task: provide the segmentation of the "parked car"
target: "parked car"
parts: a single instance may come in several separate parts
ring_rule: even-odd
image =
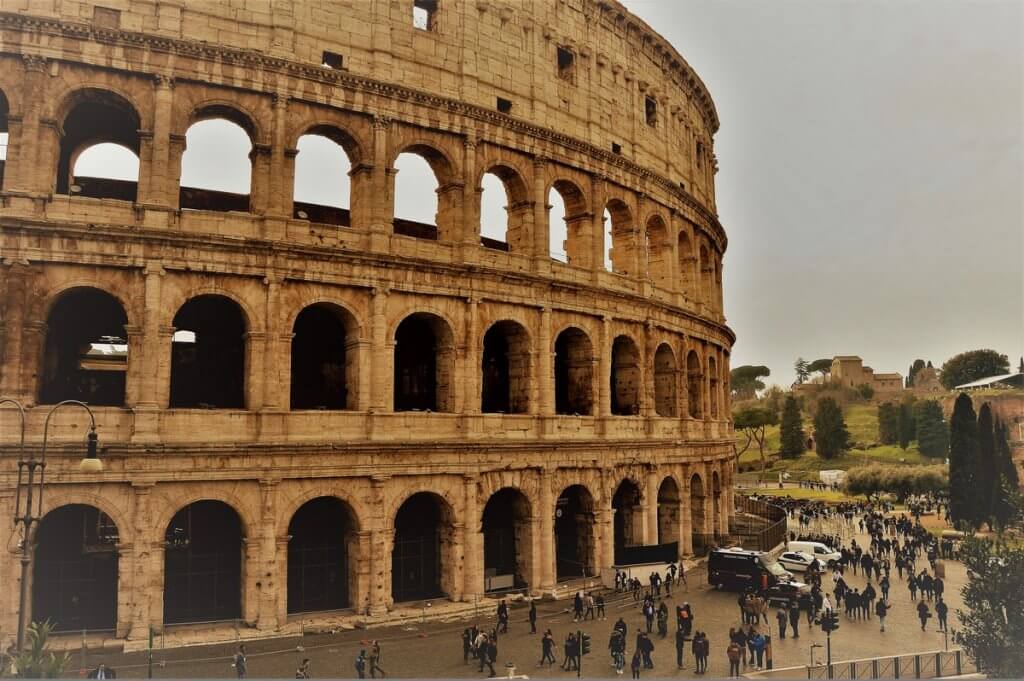
[[[807,583],[796,581],[778,583],[767,590],[765,597],[770,606],[787,604],[792,600],[799,600],[800,596],[810,594],[811,588]]]
[[[781,554],[777,560],[786,570],[793,572],[805,572],[815,559],[814,556],[804,552],[796,551],[789,551]],[[819,565],[823,567],[823,561],[818,561]]]
[[[819,542],[803,541],[795,540],[787,542],[787,551],[794,552],[801,552],[809,554],[818,559],[823,567],[830,567],[841,558],[841,553],[831,547]]]

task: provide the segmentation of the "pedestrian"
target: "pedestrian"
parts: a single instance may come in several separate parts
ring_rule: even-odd
[[[295,675],[295,679],[311,679],[311,660],[308,658],[304,658],[299,666],[296,670]]]
[[[365,649],[361,649],[355,661],[355,668],[358,678],[362,679],[365,678],[366,662],[366,653]]]
[[[489,673],[488,678],[492,678],[496,676],[494,665],[497,659],[498,652],[497,647],[497,638],[494,636],[490,636],[488,640],[485,651],[486,663],[489,669]]]
[[[917,607],[918,616],[921,623],[921,630],[925,632],[927,621],[931,616],[928,605],[925,602],[923,593]]]
[[[911,600],[917,600],[916,596],[918,587],[917,579],[913,573],[908,573],[907,587],[911,596]]]
[[[530,605],[528,614],[531,630],[531,634],[537,633],[536,629],[537,613],[535,601],[531,598]]]
[[[646,624],[646,629],[649,634],[652,631],[655,613],[653,602],[649,599],[644,602],[642,608]]]
[[[641,654],[639,650],[636,650],[633,655],[631,662],[631,666],[632,676],[633,679],[640,679],[641,659]]]
[[[381,655],[381,648],[379,642],[376,640],[372,640],[371,650],[369,658],[370,662],[370,670],[371,678],[376,678],[376,672],[380,672],[380,678],[385,678],[387,673],[380,667]]]
[[[469,627],[464,629],[461,636],[463,647],[464,664],[468,664],[474,638]]]
[[[938,621],[938,626],[940,631],[946,631],[947,629],[948,606],[941,597],[938,597],[935,607]]]
[[[880,622],[880,631],[885,633],[885,620],[888,610],[888,606],[885,599],[880,599],[875,606],[875,610]]]
[[[574,616],[573,621],[577,622],[582,619],[583,613],[583,601],[582,592],[577,591],[574,598]]]
[[[238,649],[233,658],[232,666],[235,668],[237,678],[242,679],[246,677],[247,669],[246,663],[247,661],[244,645],[239,645]]]
[[[622,631],[616,628],[612,632],[609,643],[609,649],[612,657],[613,665],[617,675],[623,674],[625,663],[626,642],[625,637]]]
[[[550,668],[556,661],[554,654],[553,656],[554,640],[553,635],[550,629],[547,629],[544,633],[541,640],[542,656],[538,664],[540,668],[546,661]]]
[[[585,602],[586,610],[585,614],[583,618],[585,620],[588,618],[595,619],[595,601],[594,597],[592,593],[588,593],[585,597]]]
[[[577,669],[579,665],[575,665],[575,656],[577,648],[576,639],[574,634],[570,633],[567,637],[564,644],[564,659],[561,666],[563,670],[570,670]]]
[[[786,629],[788,621],[788,615],[786,611],[782,609],[778,609],[776,614],[780,635],[780,639],[786,639]]]
[[[705,632],[699,632],[700,644],[700,673],[702,674],[707,672],[707,662],[710,651],[710,644]]]
[[[730,643],[727,649],[727,655],[729,662],[729,677],[738,677],[740,672],[740,659],[742,652],[737,642],[733,639]]]
[[[506,602],[503,598],[497,606],[497,614],[498,626],[497,628],[500,633],[508,633],[508,622],[509,616],[508,607]]]
[[[94,679],[116,679],[116,671],[112,668],[106,666],[106,664],[101,662],[96,668],[88,672],[87,678]]]
[[[794,639],[799,638],[799,634],[798,627],[800,619],[800,608],[797,600],[791,600],[789,606],[788,612],[790,627],[792,630],[792,636]]]
[[[756,656],[756,670],[760,671],[763,666],[764,654],[766,643],[765,637],[758,632],[755,632],[750,641]]]
[[[606,620],[605,605],[605,600],[603,595],[599,594],[595,599],[597,610],[597,617],[602,620]]]
[[[649,636],[644,632],[638,647],[641,652],[645,669],[654,669],[652,654],[654,650],[654,645]]]

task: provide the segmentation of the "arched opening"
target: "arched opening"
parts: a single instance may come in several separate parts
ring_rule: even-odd
[[[437,495],[429,492],[419,492],[408,498],[397,511],[394,524],[394,545],[392,553],[392,596],[395,602],[441,597],[450,590],[451,585],[445,583],[446,578],[445,567],[452,568],[454,560],[452,511],[447,502]]]
[[[647,269],[647,278],[661,287],[670,287],[672,282],[671,271],[671,254],[669,244],[668,229],[664,220],[657,214],[648,219],[645,232],[645,245]]]
[[[289,613],[313,612],[345,608],[351,606],[351,594],[355,593],[355,559],[358,549],[357,526],[352,511],[346,503],[334,497],[318,497],[302,505],[294,514],[289,524],[288,556],[287,609]]]
[[[618,199],[611,199],[606,206],[606,220],[610,222],[611,248],[607,256],[610,261],[610,270],[618,274],[624,275],[635,274],[632,270],[634,266],[634,250],[637,246],[634,242],[634,232],[635,228],[631,210],[624,202]]]
[[[482,395],[481,412],[486,413],[527,413],[529,405],[530,377],[529,366],[530,362],[529,341],[526,330],[518,323],[505,320],[496,323],[489,328],[484,337],[482,359]]]
[[[689,234],[685,231],[680,231],[678,238],[677,254],[678,258],[679,284],[681,290],[687,299],[692,301],[695,297],[694,292],[693,268],[695,258],[693,251]]]
[[[722,297],[723,293],[722,286],[722,257],[716,252],[714,260],[714,305],[716,310],[721,312],[723,307],[723,302]]]
[[[415,145],[400,153],[395,160],[394,211],[393,229],[395,234],[430,240],[449,239],[448,227],[451,223],[456,200],[454,186],[444,186],[451,174],[448,162],[441,153],[431,147]]]
[[[555,510],[556,575],[559,581],[583,576],[594,575],[594,510],[593,497],[583,485],[572,485],[564,490],[557,499]]]
[[[654,367],[655,408],[658,416],[667,417],[677,417],[677,371],[674,353],[668,343],[661,343],[655,353]]]
[[[612,358],[610,379],[611,399],[611,414],[616,415],[638,415],[640,410],[640,388],[641,384],[640,355],[638,347],[632,339],[623,335],[615,338],[612,349]]]
[[[291,355],[291,378],[290,401],[292,409],[318,409],[335,410],[356,409],[356,387],[358,364],[356,354],[358,346],[354,322],[349,314],[340,307],[326,303],[319,303],[303,308],[294,322]]]
[[[706,245],[702,243],[699,250],[699,268],[701,280],[701,299],[704,304],[710,306],[713,299],[713,287],[714,267],[711,261],[709,251]]]
[[[691,418],[697,419],[702,418],[703,411],[702,396],[702,382],[703,378],[701,368],[701,363],[696,351],[691,350],[687,356],[687,391],[688,411]]]
[[[705,527],[705,494],[703,482],[699,475],[695,474],[691,477],[690,490],[690,503],[692,544],[695,555],[701,553],[708,547],[709,539]]]
[[[73,94],[73,103],[62,123],[56,187],[56,193],[134,201],[137,197],[140,118],[134,107],[122,97],[111,92],[90,88]]]
[[[350,172],[352,168],[351,159],[346,150],[352,147],[352,140],[346,133],[329,126],[318,126],[298,138],[296,146],[293,193],[293,217],[317,223],[345,226],[351,226],[350,202],[351,188]]]
[[[593,374],[593,353],[590,338],[581,330],[573,326],[562,331],[556,339],[554,364],[556,413],[566,415],[590,415],[592,411],[593,392],[592,388]]]
[[[398,326],[395,337],[394,374],[394,411],[451,411],[453,398],[451,382],[454,368],[454,343],[451,329],[445,321],[436,315],[425,313],[414,313],[403,320]]]
[[[243,312],[237,303],[224,296],[209,294],[198,296],[187,301],[176,314],[172,323],[175,330],[172,340],[170,408],[204,408],[237,409],[246,408],[244,399],[247,326]]]
[[[0,188],[3,188],[4,174],[6,164],[9,141],[9,104],[3,91],[0,89]]]
[[[603,211],[602,220],[603,261],[603,266],[605,270],[610,272],[614,271],[614,266],[612,258],[614,247],[614,238],[612,228],[612,216],[607,208]]]
[[[215,105],[199,110],[193,117],[194,122],[186,131],[186,148],[181,160],[180,208],[187,209],[249,212],[250,206],[253,143],[255,139],[255,131],[250,121],[238,111],[225,106]]]
[[[95,288],[79,287],[64,292],[52,306],[48,315],[40,380],[39,398],[40,404],[52,404],[68,399],[75,399],[99,406],[120,406],[124,405],[128,352],[126,328],[127,316],[119,301],[109,294]]]
[[[484,537],[484,568],[485,590],[496,591],[527,586],[527,578],[530,573],[532,537],[530,523],[531,511],[529,502],[523,493],[514,488],[503,488],[491,496],[484,509],[482,519],[482,530]]]
[[[679,541],[680,534],[679,530],[680,514],[680,495],[678,486],[673,477],[666,477],[660,485],[657,498],[658,538],[658,544],[668,544]]]
[[[549,203],[552,207],[549,214],[549,241],[552,258],[579,267],[588,267],[592,259],[590,248],[592,241],[590,233],[590,217],[587,212],[586,202],[582,191],[572,182],[565,180],[556,180],[549,192]]]
[[[622,564],[626,563],[623,553],[625,548],[643,544],[643,512],[640,489],[632,480],[626,479],[620,483],[612,499],[615,564]]]
[[[722,497],[722,493],[719,475],[717,471],[713,471],[712,476],[712,533],[717,542],[721,537]]]
[[[241,618],[242,610],[242,572],[244,544],[242,523],[236,511],[223,502],[214,500],[201,500],[188,505],[177,512],[168,525],[165,536],[164,624],[209,622]]]
[[[708,357],[708,364],[709,390],[709,405],[710,417],[714,419],[718,418],[718,373],[717,362],[714,357]]]
[[[510,250],[509,227],[509,200],[505,185],[501,178],[495,172],[491,171],[484,174],[481,180],[480,193],[480,240],[483,247],[506,251]]]
[[[57,508],[44,516],[36,531],[33,567],[31,620],[40,622],[50,620],[56,631],[110,631],[116,628],[119,554],[117,546],[119,539],[118,529],[110,517],[95,507],[81,504],[72,504]]]

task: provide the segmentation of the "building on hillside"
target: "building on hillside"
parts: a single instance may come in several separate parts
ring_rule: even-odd
[[[850,388],[857,388],[862,385],[870,386],[876,393],[891,393],[903,391],[903,380],[901,375],[897,373],[891,373],[875,374],[872,368],[863,364],[863,360],[858,356],[837,356],[833,358],[829,380],[832,384]]]
[[[932,366],[928,366],[917,371],[914,375],[912,384],[907,387],[917,395],[927,395],[945,392],[945,388],[940,384],[938,370]]]

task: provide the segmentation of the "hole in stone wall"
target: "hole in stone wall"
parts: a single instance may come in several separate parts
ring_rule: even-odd
[[[317,223],[345,226],[351,226],[350,204],[351,182],[350,177],[351,161],[344,145],[352,144],[347,134],[335,128],[323,126],[297,138],[293,193],[293,217]]]
[[[343,69],[343,56],[334,52],[324,51],[322,57],[322,66],[327,68],[336,69]]]
[[[315,304],[302,310],[294,322],[291,356],[291,409],[322,409],[337,410],[354,408],[355,391],[350,378],[357,366],[354,343],[350,343],[347,315],[341,308],[327,304]]]
[[[617,336],[613,342],[612,355],[612,363],[610,379],[611,397],[611,414],[616,415],[639,415],[640,377],[640,355],[636,343],[631,339],[625,336]]]
[[[246,324],[242,311],[234,301],[220,295],[201,295],[186,302],[174,317],[173,326],[179,331],[192,332],[192,343],[185,334],[172,340],[170,408],[244,408]]]
[[[438,221],[439,205],[438,193],[439,180],[429,161],[424,155],[428,150],[401,153],[395,160],[396,175],[394,193],[394,230],[396,234],[437,241],[439,237]]]
[[[139,116],[130,103],[113,93],[96,89],[86,89],[72,94],[74,102],[62,123],[56,187],[56,193],[135,201],[137,197],[139,139],[138,132],[141,126]],[[80,156],[85,156],[83,168],[77,169]],[[127,164],[122,168],[117,167],[122,163]],[[80,171],[73,175],[73,169]],[[77,188],[73,193],[72,186]]]
[[[503,321],[495,324],[485,333],[482,357],[482,402],[481,409],[483,413],[527,413],[530,384],[529,369],[529,342],[525,329],[516,322]]]
[[[350,594],[354,592],[350,584],[353,578],[357,546],[356,528],[351,511],[345,503],[334,497],[320,497],[307,502],[297,510],[289,523],[287,605],[288,613],[333,610],[348,607],[351,601]]]
[[[574,485],[565,489],[560,495],[556,503],[554,524],[556,552],[556,574],[559,581],[593,574],[594,534],[594,509],[593,498],[587,489],[581,485]]]
[[[451,331],[442,318],[426,313],[415,313],[402,321],[395,333],[394,378],[394,411],[451,411],[451,378],[454,365],[454,347]]]
[[[673,478],[667,476],[661,484],[658,491],[658,544],[666,544],[679,541],[680,501],[680,495],[678,486]]]
[[[687,356],[687,396],[689,416],[693,418],[701,418],[703,413],[702,402],[702,388],[701,384],[703,379],[700,360],[696,352],[691,350]]]
[[[577,328],[570,328],[561,332],[556,340],[554,368],[555,372],[555,385],[556,413],[567,415],[590,415],[592,406],[593,354],[591,342],[584,332]]]
[[[569,49],[562,47],[557,47],[557,71],[558,77],[570,81],[574,81],[574,55]]]
[[[484,564],[485,590],[494,591],[525,586],[531,563],[530,506],[526,497],[516,489],[504,488],[491,496],[484,509],[481,528],[484,536]]]
[[[408,498],[399,509],[394,520],[394,542],[392,554],[392,596],[396,602],[440,597],[446,592],[444,566],[451,565],[453,537],[454,530],[452,524],[450,507],[436,495],[428,492],[419,492]]]
[[[664,417],[673,417],[677,416],[676,382],[677,374],[675,356],[669,345],[663,343],[658,348],[655,354],[654,364],[655,380],[655,402],[657,415]]]
[[[657,124],[657,102],[653,97],[647,96],[645,98],[645,118],[647,126],[655,127]]]
[[[496,102],[496,107],[499,112],[506,114],[510,114],[512,110],[513,105],[512,101],[501,97],[497,97]]]
[[[181,160],[180,208],[187,209],[248,212],[250,208],[253,140],[251,123],[240,112],[221,106],[213,106],[196,114],[197,121],[190,126],[186,133],[186,148]]]
[[[414,0],[413,5],[413,26],[418,29],[428,31],[432,31],[436,29],[436,22],[438,7],[438,0]]]
[[[642,524],[643,520],[643,509],[641,505],[641,495],[638,487],[632,480],[622,480],[612,499],[612,506],[614,514],[614,548],[616,564],[622,564],[622,550],[628,547],[643,544]]]

